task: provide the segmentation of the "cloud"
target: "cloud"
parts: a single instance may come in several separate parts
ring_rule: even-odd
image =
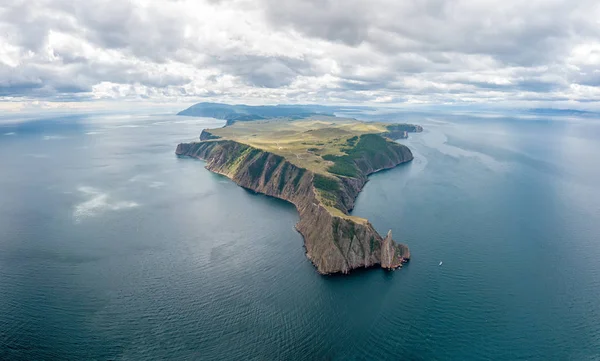
[[[189,0],[149,1],[92,0],[84,2],[61,0],[15,0],[0,5],[0,99],[15,101],[60,101],[137,100],[189,102],[205,99],[221,101],[277,103],[312,102],[333,103],[425,103],[555,101],[596,102],[600,83],[600,5],[597,1],[539,0],[526,1],[508,0],[409,0],[405,1],[385,0],[228,0],[196,1]]]

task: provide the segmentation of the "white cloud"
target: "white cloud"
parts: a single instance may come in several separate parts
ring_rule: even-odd
[[[596,20],[600,15],[600,5],[597,1],[541,0],[526,1],[514,0],[415,0],[405,1],[383,0],[364,1],[354,0],[215,0],[207,1],[93,0],[82,2],[63,0],[15,0],[0,6],[0,99],[19,102],[104,101],[116,100],[188,103],[204,99],[256,103],[318,102],[323,103],[419,103],[565,101],[571,104],[597,102],[600,83],[600,28]]]

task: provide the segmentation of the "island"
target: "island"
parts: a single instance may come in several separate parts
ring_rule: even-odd
[[[307,256],[321,274],[347,273],[354,269],[378,266],[391,270],[400,267],[410,259],[409,247],[393,240],[391,230],[383,238],[368,220],[350,214],[357,196],[367,181],[368,175],[412,160],[413,156],[409,148],[392,140],[406,137],[408,132],[418,132],[423,130],[418,125],[366,122],[320,114],[303,114],[303,117],[252,118],[252,116],[229,120],[223,128],[202,130],[199,142],[178,144],[176,155],[198,158],[206,161],[206,168],[211,171],[226,176],[244,188],[293,203],[299,213],[299,221],[295,227],[303,237]]]

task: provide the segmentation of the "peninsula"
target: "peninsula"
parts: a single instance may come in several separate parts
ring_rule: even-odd
[[[298,210],[300,219],[295,228],[303,235],[307,255],[320,274],[347,273],[353,269],[378,265],[386,269],[396,269],[410,259],[409,247],[393,241],[391,231],[384,237],[378,234],[370,222],[366,219],[350,215],[355,199],[367,181],[367,175],[413,160],[413,156],[409,148],[391,140],[406,137],[407,132],[417,132],[423,130],[420,126],[405,124],[371,123],[325,115],[310,114],[305,118],[278,117],[269,119],[231,116],[244,121],[228,120],[226,127],[202,131],[199,142],[178,144],[176,154],[206,160],[206,169],[226,176],[244,188],[291,202]]]

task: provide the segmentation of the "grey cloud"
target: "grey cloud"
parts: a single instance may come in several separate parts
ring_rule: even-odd
[[[70,1],[66,0],[14,0],[9,4],[0,4],[0,37],[6,44],[0,44],[0,97],[40,98],[58,100],[138,96],[150,99],[193,97],[220,97],[224,99],[280,99],[284,101],[335,102],[404,102],[410,100],[429,102],[450,102],[465,99],[485,100],[576,99],[587,101],[600,94],[592,89],[600,86],[600,71],[590,55],[572,54],[577,45],[600,48],[600,29],[596,20],[600,14],[600,4],[591,0],[522,1],[502,0],[471,1],[439,0],[256,0],[208,0],[194,11],[195,2],[185,0],[136,2],[113,0]],[[213,16],[224,22],[221,26],[201,28]],[[588,88],[578,94],[571,89],[574,83]],[[189,29],[201,29],[190,36]]]
[[[43,12],[39,10],[38,3],[34,1],[16,0],[10,6],[4,5],[0,5],[0,25],[8,36],[10,40],[16,44],[21,46],[25,49],[33,51],[39,51],[45,44],[48,38],[50,29],[66,31],[73,31],[74,29],[72,22],[61,14]],[[7,24],[15,25],[17,26],[7,26]]]
[[[83,93],[91,91],[91,84],[83,80],[81,76],[74,75],[70,77],[68,71],[57,72],[52,69],[48,69],[41,66],[22,66],[16,71],[8,67],[0,65],[0,94],[3,96],[31,96],[45,98],[72,93]]]
[[[298,1],[288,0],[265,0],[265,6],[267,17],[272,23],[282,27],[291,27],[312,36],[334,41],[339,41],[352,46],[356,46],[366,39],[369,25],[369,20],[361,10],[367,6],[367,2],[362,3],[355,0],[337,1],[323,0],[325,1],[315,0]]]
[[[561,84],[556,82],[539,80],[533,79],[528,79],[517,82],[516,87],[517,89],[526,91],[535,92],[540,92],[544,93],[553,91],[562,88]]]
[[[487,7],[481,2],[459,2],[451,0],[398,1],[376,0],[369,2],[349,0],[264,0],[267,20],[280,27],[291,27],[310,36],[332,41],[339,41],[353,46],[364,42],[387,54],[402,52],[439,53],[433,56],[441,57],[440,52],[458,52],[466,54],[488,54],[504,63],[530,66],[548,61],[562,55],[572,36],[578,34],[588,34],[596,29],[592,24],[596,20],[580,18],[582,13],[598,8],[598,4],[594,1],[513,3],[509,1],[502,7],[502,2],[488,3]]]
[[[587,86],[600,87],[600,65],[580,65],[577,70],[572,72],[569,76],[568,80],[573,83]],[[595,56],[600,56],[600,51],[595,54]]]
[[[595,87],[599,87],[600,85],[600,72],[594,72],[592,73],[582,73],[577,75],[574,80],[577,84]]]
[[[184,76],[172,74],[165,72],[155,71],[151,72],[138,69],[132,64],[106,64],[95,62],[86,62],[81,64],[77,72],[89,78],[89,79],[106,81],[119,84],[139,84],[158,88],[170,86],[177,86],[189,83],[192,80]]]
[[[47,40],[50,31],[61,31],[81,36],[95,45],[107,49],[123,49],[139,57],[145,57],[161,63],[169,58],[183,46],[183,26],[175,14],[167,12],[157,12],[150,7],[144,8],[136,7],[131,1],[103,1],[99,0],[81,1],[62,1],[16,0],[14,5],[6,8],[0,17],[0,22],[16,24],[16,30],[11,33],[24,48],[35,51],[40,50]],[[50,4],[50,9],[44,9]]]
[[[337,83],[340,87],[346,90],[355,91],[364,91],[373,90],[388,89],[388,82],[376,82],[354,81],[342,80]]]
[[[276,88],[288,85],[299,75],[316,75],[317,71],[308,62],[304,60],[285,57],[268,57],[247,55],[239,56],[230,56],[226,55],[221,57],[213,57],[206,65],[212,65],[219,68],[226,73],[240,77],[247,84],[258,87]]]
[[[102,81],[106,81],[118,84],[139,84],[151,87],[163,87],[184,85],[190,82],[189,78],[182,76],[159,72],[150,72],[137,69],[131,64],[106,64],[83,59],[76,62],[71,60],[64,63],[58,68],[43,63],[24,65],[15,70],[5,66],[0,66],[0,96],[29,96],[45,98],[70,93],[84,93],[92,91],[92,86]]]

